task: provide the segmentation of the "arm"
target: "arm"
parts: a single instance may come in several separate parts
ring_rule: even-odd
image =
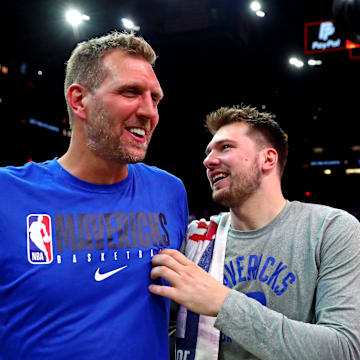
[[[355,219],[350,222],[346,221],[339,225],[329,227],[325,235],[326,239],[321,249],[318,287],[316,295],[316,314],[315,325],[292,320],[279,313],[265,307],[241,293],[229,289],[218,283],[211,276],[184,257],[179,253],[165,251],[153,259],[154,268],[151,274],[152,278],[163,277],[171,283],[172,287],[154,287],[150,289],[153,293],[171,298],[193,311],[204,315],[217,316],[215,326],[247,350],[261,359],[320,359],[329,360],[348,359],[354,360],[360,358],[360,246],[359,224]]]
[[[316,291],[315,314],[314,324],[310,324],[292,320],[279,313],[264,307],[259,303],[236,291],[232,291],[225,301],[216,321],[215,326],[241,345],[248,351],[263,359],[279,358],[284,359],[322,359],[327,360],[334,359],[348,359],[354,360],[360,358],[360,265],[360,234],[358,220],[345,216],[340,216],[327,229],[324,235],[324,241],[321,247],[319,262],[318,286]]]

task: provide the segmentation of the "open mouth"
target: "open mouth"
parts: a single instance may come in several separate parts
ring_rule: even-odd
[[[145,139],[146,131],[144,129],[136,127],[130,127],[125,129],[133,135],[140,140],[141,140]]]
[[[212,184],[214,185],[220,181],[221,180],[229,176],[229,174],[223,173],[218,173],[214,175],[211,180],[212,180]]]

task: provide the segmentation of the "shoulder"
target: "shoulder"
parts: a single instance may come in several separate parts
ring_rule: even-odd
[[[303,214],[307,214],[310,216],[318,218],[329,219],[341,218],[347,221],[358,223],[358,221],[355,217],[345,210],[329,206],[319,204],[309,203],[305,203],[297,201],[290,202],[291,208],[292,213]]]
[[[39,163],[33,162],[29,162],[22,166],[9,166],[0,168],[0,182],[3,184],[7,183],[11,184],[18,181],[22,182],[31,181],[31,180],[36,181],[43,178],[43,177],[48,171],[47,166],[49,162]]]
[[[304,203],[296,201],[290,202],[291,210],[291,216],[296,217],[298,221],[304,220],[308,221],[311,225],[325,229],[334,229],[338,231],[349,231],[352,229],[360,229],[360,223],[355,217],[345,210],[324,205],[318,204],[308,203]]]
[[[159,185],[158,181],[163,181],[162,185],[166,183],[176,186],[184,187],[182,180],[176,176],[166,171],[155,166],[150,166],[143,163],[130,164],[134,172],[136,178],[137,174],[138,175],[146,177],[150,181],[153,179]]]

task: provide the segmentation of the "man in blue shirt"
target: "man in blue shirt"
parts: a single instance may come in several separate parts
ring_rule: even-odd
[[[179,249],[185,234],[187,223],[187,200],[183,184],[179,179],[163,170],[142,163],[152,135],[159,121],[158,106],[163,93],[152,67],[156,58],[154,51],[146,41],[132,34],[113,33],[78,44],[67,63],[65,82],[65,93],[72,131],[71,141],[67,152],[61,158],[41,163],[29,163],[22,167],[8,167],[0,169],[0,184],[2,191],[0,209],[0,360],[11,359],[107,359],[169,359],[168,336],[169,301],[149,293],[151,259],[161,248]]]

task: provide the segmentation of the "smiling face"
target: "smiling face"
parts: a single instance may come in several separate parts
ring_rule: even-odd
[[[256,144],[247,134],[249,127],[246,123],[236,122],[231,124],[221,127],[216,133],[206,149],[206,157],[203,163],[207,169],[207,176],[211,186],[213,199],[218,203],[229,208],[233,208],[241,205],[258,190],[261,184],[262,174],[259,159],[259,150]]]
[[[107,71],[107,75],[103,82],[92,93],[88,92],[86,101],[88,105],[87,118],[87,144],[90,150],[97,156],[103,159],[120,163],[133,163],[141,161],[145,158],[146,153],[151,137],[159,119],[157,106],[163,95],[160,85],[151,66],[146,60],[139,56],[125,53],[120,50],[113,50],[104,57],[103,64]]]

